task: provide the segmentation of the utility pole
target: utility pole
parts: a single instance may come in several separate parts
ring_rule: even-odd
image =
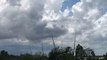
[[[42,55],[41,60],[44,60],[44,52],[43,43],[42,41],[41,48],[42,48],[42,52],[41,52],[42,54],[41,57]]]
[[[53,33],[51,31],[51,33],[52,37],[51,35],[52,38],[54,49],[56,49],[55,41],[53,37]]]
[[[32,52],[31,46],[30,48],[30,54],[33,55]]]
[[[63,39],[61,42],[61,46],[63,49]]]
[[[43,42],[42,42],[41,46],[43,55],[44,55],[44,53]]]
[[[76,60],[76,30],[74,33],[74,60]]]

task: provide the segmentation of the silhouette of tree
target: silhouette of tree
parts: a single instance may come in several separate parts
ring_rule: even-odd
[[[85,50],[86,56],[88,57],[87,60],[95,60],[94,56],[95,58],[95,54],[93,50],[89,48],[88,48],[86,49]]]
[[[8,56],[8,52],[4,50],[3,49],[0,53],[2,55]]]
[[[74,60],[73,51],[74,50],[70,47],[68,47],[62,48],[57,47],[53,49],[49,52],[48,57],[46,54],[36,53],[35,55],[27,54],[23,54],[22,56],[22,54],[19,56],[15,55],[17,56],[13,55],[9,55],[7,51],[3,50],[0,52],[0,60]],[[99,60],[99,55],[97,58],[95,55],[94,51],[93,50],[89,48],[85,49],[79,44],[78,44],[76,48],[76,60],[84,60],[84,58],[85,56],[86,58],[85,59],[88,60]],[[107,60],[107,52],[104,56],[104,59],[101,60]],[[93,58],[94,56],[95,58]]]
[[[85,50],[86,56],[95,56],[95,54],[93,50],[89,48],[88,48],[86,49]]]
[[[73,53],[71,47],[67,47],[62,49],[63,48],[56,47],[58,48],[56,48],[52,50],[51,51],[49,54],[49,60],[73,60]]]
[[[0,59],[5,60],[7,60],[9,57],[8,52],[4,50],[3,49],[0,53]]]
[[[104,56],[104,60],[107,60],[107,52]]]
[[[78,44],[76,48],[76,60],[83,60],[84,56],[86,55],[84,50],[82,46],[79,44]]]
[[[29,54],[23,54],[25,55],[21,55],[20,60],[34,60],[33,56]]]

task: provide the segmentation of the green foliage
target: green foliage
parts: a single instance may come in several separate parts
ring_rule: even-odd
[[[107,52],[104,56],[104,60],[107,60]]]
[[[85,52],[83,48],[79,43],[76,48],[76,57],[80,57],[85,56]]]
[[[95,54],[93,50],[89,48],[85,49],[79,44],[78,44],[76,48],[76,60],[85,60],[83,59],[91,60],[95,60],[96,58],[95,59]]]
[[[71,47],[67,47],[63,49],[58,47],[52,50],[51,51],[49,54],[49,60],[73,60],[74,56],[73,58],[73,55]]]
[[[0,53],[0,59],[6,60],[8,58],[9,58],[8,54],[9,53],[4,50],[3,49]],[[5,58],[5,57],[6,57],[7,58]]]
[[[33,56],[29,54],[24,54],[26,55],[21,55],[20,60],[34,60]]]
[[[85,55],[86,55],[84,50],[82,46],[79,44],[78,44],[76,48],[76,60],[83,60]]]
[[[79,44],[78,44],[76,48],[76,52],[75,50],[76,54],[75,58],[73,55],[74,53],[73,54],[74,50],[70,47],[67,47],[63,48],[57,47],[53,49],[49,52],[48,56],[45,54],[41,53],[37,53],[34,55],[28,54],[24,54],[19,56],[9,55],[7,51],[3,50],[0,52],[0,60],[84,60],[85,57],[86,59],[87,60],[100,60],[99,57],[96,57],[94,51],[93,50],[89,48],[85,49]],[[107,52],[104,56],[104,59],[101,60],[107,60]]]

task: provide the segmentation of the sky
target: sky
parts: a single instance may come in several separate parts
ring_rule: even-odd
[[[66,9],[68,8],[69,9],[76,3],[80,1],[81,0],[64,0],[64,2],[62,4],[61,10],[62,12]]]
[[[106,53],[107,51],[107,28],[107,0],[0,0],[0,50],[5,50],[12,54],[29,53],[41,52],[42,50],[42,46],[43,44],[43,48],[46,53],[50,51],[53,47],[52,40],[52,35],[54,39],[56,46],[63,47],[69,46],[73,48],[73,44],[75,34],[76,36],[76,45],[79,44],[80,44],[85,48],[90,48],[94,50],[97,55],[101,55]]]

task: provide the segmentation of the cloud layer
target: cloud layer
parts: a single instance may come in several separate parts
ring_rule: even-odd
[[[61,28],[59,28],[56,26],[52,28],[48,28],[46,27],[48,22],[43,22],[42,20],[42,16],[44,12],[45,7],[44,9],[45,4],[44,2],[46,1],[42,0],[41,1],[35,0],[31,0],[33,1],[27,0],[9,0],[0,2],[3,4],[0,7],[3,8],[0,13],[0,20],[1,18],[0,23],[0,39],[6,39],[17,38],[21,38],[19,39],[24,38],[30,40],[40,40],[48,38],[53,34],[51,34],[51,30],[54,34],[53,35],[55,37],[57,37],[65,33],[65,30]]]
[[[4,1],[0,1],[0,41],[8,45],[15,46],[22,46],[22,47],[27,45],[29,48],[29,45],[32,45],[32,42],[40,43],[40,41],[44,42],[50,47],[52,46],[51,42],[52,42],[50,38],[53,36],[55,39],[56,45],[61,46],[62,44],[62,40],[64,46],[68,46],[68,42],[69,42],[69,46],[73,46],[74,34],[75,33],[77,37],[77,43],[81,44],[86,47],[90,47],[92,48],[99,54],[106,52],[105,50],[107,47],[105,46],[107,43],[107,28],[107,20],[106,22],[107,16],[107,0],[103,1],[104,0],[81,0],[69,8],[67,8],[63,11],[61,11],[61,7],[65,4],[63,4],[64,0],[13,0],[2,0]],[[7,45],[1,44],[1,48],[5,47]],[[35,50],[36,50],[36,48],[32,49]],[[21,49],[20,47],[18,51]],[[98,50],[99,51],[101,52],[98,53]],[[13,41],[13,43],[10,42]],[[35,46],[38,47],[38,46],[39,45]],[[9,49],[8,47],[7,51]],[[103,43],[100,43],[101,42]],[[8,43],[10,44],[7,44]]]

